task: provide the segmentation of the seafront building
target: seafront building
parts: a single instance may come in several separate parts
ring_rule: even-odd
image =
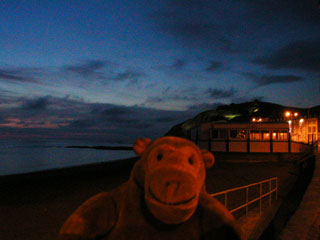
[[[310,145],[318,143],[320,138],[320,116],[316,116],[308,117],[309,116],[300,117],[300,113],[286,111],[283,118],[277,120],[268,118],[252,117],[251,122],[221,122],[217,121],[202,123],[197,127],[190,130],[188,134],[188,138],[193,141],[202,149],[207,149],[213,152],[243,152],[250,153],[254,152],[275,153],[296,153],[308,151]]]

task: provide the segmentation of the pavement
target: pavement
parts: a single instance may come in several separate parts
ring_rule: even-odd
[[[320,240],[320,151],[318,150],[315,154],[316,159],[315,164],[315,168],[314,172],[313,177],[308,187],[298,208],[287,224],[280,237],[281,240]]]

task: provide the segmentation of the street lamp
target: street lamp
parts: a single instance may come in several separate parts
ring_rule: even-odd
[[[286,111],[285,114],[286,117],[290,117],[291,116],[291,112],[290,111]]]

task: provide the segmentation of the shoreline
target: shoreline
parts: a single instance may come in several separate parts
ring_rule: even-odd
[[[106,174],[109,175],[113,175],[119,173],[119,171],[124,172],[130,171],[134,164],[138,159],[138,157],[130,157],[132,158],[127,158],[102,162],[85,164],[73,166],[59,168],[47,169],[31,172],[25,173],[21,173],[6,175],[0,175],[0,186],[3,184],[9,184],[18,183],[18,184],[30,182],[35,182],[41,180],[49,180],[52,178],[64,177],[65,178],[72,178],[76,177],[80,178],[85,176],[89,176],[96,177],[100,175],[102,176]]]
[[[74,148],[87,149],[104,150],[129,150],[133,151],[133,147],[131,146],[85,146],[69,145],[71,146],[66,146],[63,148]]]

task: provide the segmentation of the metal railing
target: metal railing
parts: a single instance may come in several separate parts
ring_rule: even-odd
[[[274,177],[263,181],[251,184],[244,186],[226,190],[227,191],[217,192],[219,193],[210,194],[211,197],[218,197],[216,196],[224,195],[224,205],[227,209],[228,203],[228,193],[244,189],[246,190],[246,198],[245,203],[240,206],[228,210],[232,213],[239,210],[243,208],[246,208],[246,216],[248,213],[249,209],[249,205],[253,204],[255,202],[259,201],[259,209],[260,215],[262,212],[262,200],[263,198],[268,196],[269,194],[269,206],[271,205],[272,199],[272,193],[275,192],[275,196],[277,201],[278,199],[278,177]],[[249,188],[251,188],[258,185],[260,185],[259,192],[259,197],[249,200]],[[263,194],[263,190],[262,185],[265,183],[269,183],[269,188],[267,192]],[[275,182],[275,186],[276,187],[272,188],[272,184],[273,180]]]

